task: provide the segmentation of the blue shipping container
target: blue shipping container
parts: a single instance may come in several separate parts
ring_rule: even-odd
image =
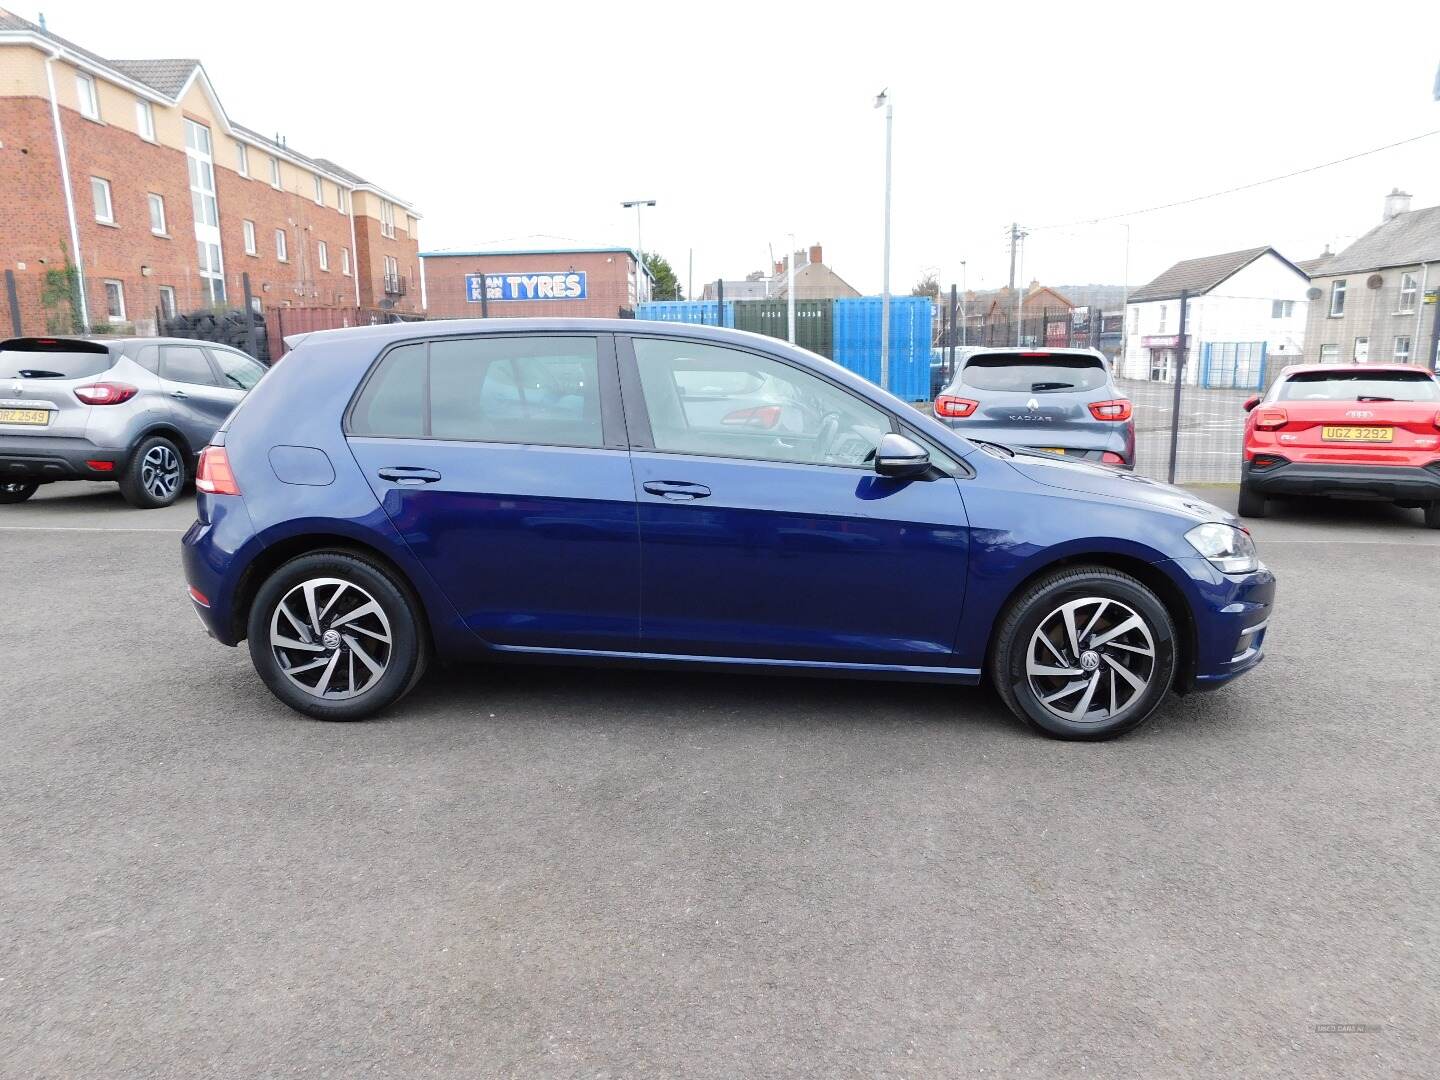
[[[636,305],[636,319],[716,326],[719,312],[719,301],[683,301],[659,301],[643,302]],[[734,328],[734,301],[725,301],[724,326]]]
[[[905,401],[923,401],[929,399],[933,316],[933,301],[928,297],[891,297],[890,305],[889,391]],[[834,361],[873,382],[879,382],[882,297],[868,296],[859,298],[837,299],[834,303]]]

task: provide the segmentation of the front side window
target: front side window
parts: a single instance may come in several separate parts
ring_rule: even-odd
[[[1412,314],[1415,310],[1418,291],[1418,278],[1413,272],[1402,273],[1397,314]]]
[[[135,105],[136,113],[137,131],[141,137],[152,142],[156,140],[153,110],[151,103],[137,98]]]
[[[88,119],[99,120],[100,116],[98,98],[95,81],[90,75],[83,73],[76,73],[76,88],[79,107],[81,114]]]
[[[223,386],[229,389],[251,390],[265,373],[265,368],[250,357],[220,348],[213,348],[210,353],[220,370]]]
[[[350,434],[360,436],[418,438],[595,448],[603,446],[596,341],[592,338],[542,337],[500,337],[468,339],[444,339],[392,348],[367,383],[351,413]]]
[[[213,372],[202,348],[195,346],[166,345],[162,347],[162,361],[161,376],[167,380],[197,385],[216,385]]]
[[[1331,317],[1339,317],[1343,315],[1344,311],[1347,285],[1344,279],[1332,282],[1329,313]]]
[[[863,466],[872,461],[882,435],[892,429],[888,415],[855,395],[805,371],[764,356],[726,347],[669,339],[636,338],[633,345],[656,450],[671,452],[810,464]]]
[[[167,231],[166,224],[165,209],[163,197],[157,194],[151,193],[148,198],[151,232],[157,235],[166,235]]]
[[[99,178],[91,177],[95,219],[99,222],[111,224],[115,222],[109,181]]]
[[[123,322],[126,318],[123,284],[117,280],[104,280],[104,287],[108,322]]]

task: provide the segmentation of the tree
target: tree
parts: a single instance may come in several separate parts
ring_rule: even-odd
[[[935,272],[927,272],[915,285],[912,289],[911,296],[928,296],[933,300],[939,300],[940,286]]]
[[[652,296],[654,300],[683,300],[684,296],[677,275],[669,262],[660,254],[652,252],[645,255],[644,262],[653,279]]]

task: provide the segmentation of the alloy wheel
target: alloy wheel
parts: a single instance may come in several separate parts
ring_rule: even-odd
[[[366,693],[384,675],[390,663],[393,643],[390,621],[376,599],[359,585],[336,578],[323,577],[307,580],[290,589],[275,607],[270,624],[270,644],[280,672],[294,685],[308,696],[328,700],[344,700]]]
[[[181,467],[179,457],[170,446],[161,444],[151,447],[145,454],[141,462],[141,486],[152,496],[157,499],[168,499],[176,492],[181,482]]]
[[[1156,672],[1156,651],[1151,629],[1143,617],[1126,604],[1111,598],[1087,597],[1062,604],[1042,620],[1031,637],[1026,654],[1026,670],[1031,690],[1043,709],[1070,723],[1101,723],[1119,714],[1145,694]]]

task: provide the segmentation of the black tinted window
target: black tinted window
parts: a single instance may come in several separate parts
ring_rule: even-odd
[[[1015,352],[975,355],[966,363],[961,375],[962,384],[981,390],[1014,392],[1030,394],[1051,392],[1062,393],[1084,392],[1098,389],[1106,385],[1109,377],[1103,362],[1096,357],[1038,353]]]
[[[70,379],[87,378],[107,371],[113,365],[109,353],[81,353],[14,351],[0,351],[0,378],[10,379],[23,378],[49,378]]]
[[[351,416],[351,434],[592,447],[603,446],[596,346],[593,338],[527,338],[451,339],[393,349],[367,384]]]
[[[231,389],[238,389],[247,391],[256,385],[265,372],[265,368],[250,357],[222,349],[211,349],[211,355],[220,369],[224,385]]]
[[[1298,372],[1277,384],[1276,400],[1359,400],[1440,401],[1440,386],[1430,374],[1420,369],[1414,371],[1365,371],[1343,370],[1319,372]]]
[[[201,385],[215,385],[214,376],[203,349],[193,346],[163,346],[161,376],[170,381]]]

